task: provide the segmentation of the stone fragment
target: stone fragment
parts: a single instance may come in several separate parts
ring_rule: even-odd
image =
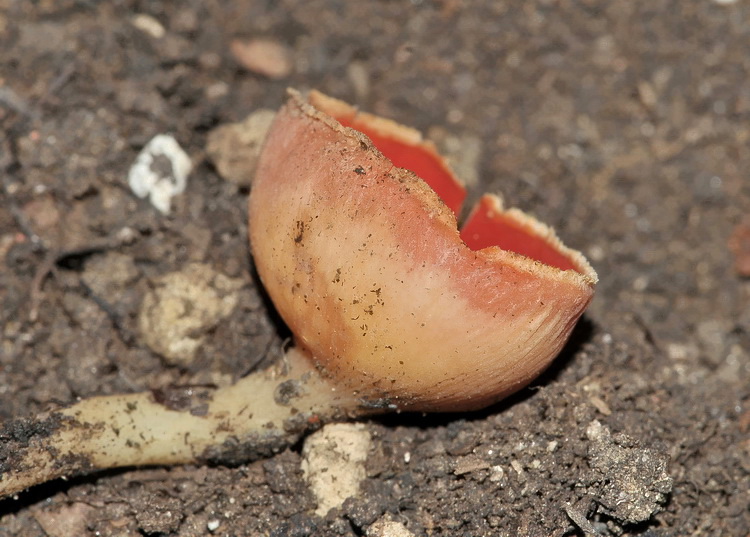
[[[286,46],[273,39],[254,38],[256,39],[244,40],[236,39],[231,42],[230,47],[231,52],[236,61],[247,70],[274,79],[282,79],[291,74],[293,67],[291,53]]]
[[[36,521],[41,527],[45,535],[49,537],[65,537],[73,535],[86,535],[89,522],[95,514],[96,508],[81,502],[75,502],[68,505],[59,505],[48,508],[33,508],[33,516]]]
[[[408,530],[405,525],[399,522],[391,520],[387,515],[371,525],[366,532],[367,537],[414,537],[414,533]]]
[[[325,516],[329,510],[341,506],[347,498],[357,496],[361,482],[366,476],[365,464],[371,441],[370,434],[363,424],[330,424],[308,437],[305,442],[302,453],[303,457],[301,465],[305,478],[318,502],[316,513],[321,516]]]
[[[597,499],[601,511],[621,522],[632,524],[646,522],[655,514],[661,511],[672,488],[673,481],[666,471],[670,456],[657,450],[641,447],[631,438],[621,434],[612,435],[609,430],[595,419],[587,428],[586,435],[591,442],[588,452],[588,461],[593,473],[593,481],[602,484]]]
[[[181,270],[163,275],[153,283],[153,289],[143,298],[138,317],[138,325],[141,336],[146,344],[155,352],[161,355],[168,363],[178,365],[187,365],[191,363],[207,335],[221,320],[229,316],[237,304],[240,289],[244,284],[243,280],[230,278],[213,270],[209,265],[194,263]]]
[[[268,109],[259,109],[249,115],[241,122],[222,125],[209,132],[206,150],[209,157],[222,177],[240,186],[249,187],[254,175],[261,148],[267,132],[275,116],[275,112]]]

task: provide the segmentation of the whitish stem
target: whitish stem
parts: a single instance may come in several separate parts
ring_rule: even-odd
[[[249,375],[231,386],[213,390],[199,389],[192,392],[155,393],[151,392],[95,397],[84,400],[68,408],[28,419],[17,419],[0,426],[0,497],[13,494],[31,486],[59,477],[78,475],[100,469],[137,465],[152,465],[203,462],[237,463],[268,456],[295,442],[307,431],[327,422],[358,413],[358,404],[351,394],[344,393],[322,378],[302,353],[292,348],[277,367]]]

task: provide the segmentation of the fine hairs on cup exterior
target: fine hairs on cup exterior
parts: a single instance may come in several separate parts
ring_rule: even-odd
[[[253,258],[262,281],[279,312],[294,334],[294,344],[279,363],[207,394],[207,408],[199,415],[166,406],[149,392],[89,398],[63,409],[0,424],[0,497],[48,480],[112,467],[203,462],[240,463],[279,452],[322,423],[393,411],[451,412],[485,408],[528,384],[555,358],[593,296],[597,275],[580,253],[564,246],[551,229],[517,209],[506,210],[497,196],[484,195],[459,232],[456,217],[466,192],[432,144],[415,131],[389,120],[360,112],[343,102],[314,91],[305,99],[292,89],[269,131],[258,165],[249,200],[249,231]]]

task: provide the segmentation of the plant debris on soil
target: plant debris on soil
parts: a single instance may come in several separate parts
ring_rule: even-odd
[[[315,456],[305,441],[268,459],[227,466],[131,468],[47,483],[0,502],[0,536],[274,535],[658,536],[750,534],[750,283],[747,267],[747,218],[750,213],[750,13],[742,1],[577,2],[420,0],[381,2],[207,0],[90,2],[77,0],[22,2],[0,0],[0,422],[29,416],[93,395],[151,390],[199,407],[201,388],[225,385],[277,359],[289,335],[259,286],[247,245],[247,200],[261,128],[285,98],[285,87],[314,88],[425,132],[448,156],[473,193],[494,192],[553,226],[567,244],[587,254],[601,277],[596,297],[560,358],[529,388],[484,412],[456,415],[397,415],[365,421],[342,439],[324,428],[316,441],[349,462],[341,466],[354,494],[344,499],[319,496],[311,480],[336,460]],[[151,139],[169,134],[193,162],[184,191],[175,193],[159,208],[133,194],[127,173]],[[0,430],[0,445],[45,431]],[[170,164],[155,155],[150,169],[169,181]],[[348,445],[366,446],[350,458]],[[0,468],[14,457],[5,452]]]

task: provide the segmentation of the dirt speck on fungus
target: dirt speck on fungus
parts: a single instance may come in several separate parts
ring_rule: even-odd
[[[0,502],[0,536],[42,535],[64,518],[87,535],[157,534],[170,536],[227,535],[301,535],[531,536],[600,534],[613,536],[746,535],[750,526],[750,447],[747,436],[750,402],[750,282],[744,275],[744,222],[750,211],[750,106],[745,67],[750,50],[740,3],[611,0],[596,7],[584,2],[425,2],[241,1],[92,3],[63,0],[56,2],[5,2],[0,10],[0,297],[0,466],[12,462],[13,450],[45,433],[23,429],[23,418],[90,395],[224,384],[278,358],[287,333],[258,287],[247,245],[247,161],[216,153],[208,138],[217,127],[237,124],[259,109],[278,109],[287,87],[314,88],[431,134],[448,156],[467,147],[458,167],[476,196],[491,191],[554,227],[567,245],[584,251],[600,275],[597,296],[560,357],[531,387],[486,411],[456,416],[394,415],[363,423],[372,440],[358,494],[321,517],[300,468],[303,442],[286,451],[267,438],[262,460],[245,465],[243,456],[262,454],[241,442],[216,448],[236,455],[231,466],[124,469],[49,484]],[[195,335],[201,339],[187,361],[165,362],[139,338],[138,310],[155,282],[194,263],[241,284],[232,309]],[[185,191],[172,198],[169,216],[130,193],[126,177],[139,152],[156,134],[171,134],[194,163]],[[255,71],[239,68],[231,43],[265,39],[284,47],[284,63],[263,64]],[[199,404],[173,397],[171,403]]]
[[[61,425],[59,418],[53,418],[37,422],[21,418],[4,422],[0,428],[0,476],[5,473],[18,470],[16,463],[23,451],[28,447],[30,442],[37,442],[53,434]]]

